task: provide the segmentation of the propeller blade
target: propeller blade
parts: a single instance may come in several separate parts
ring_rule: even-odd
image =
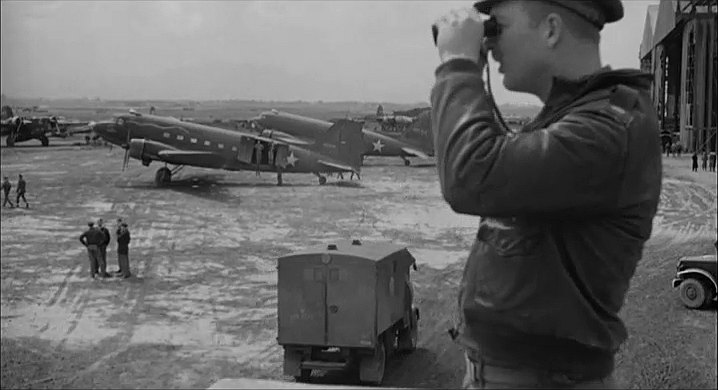
[[[123,160],[122,171],[124,172],[128,164],[129,160],[129,146],[125,151]]]
[[[130,144],[131,136],[129,128],[127,131],[126,147],[127,145],[124,156],[123,161],[122,171],[125,171],[129,161]]]

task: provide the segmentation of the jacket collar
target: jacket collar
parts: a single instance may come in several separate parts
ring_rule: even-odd
[[[575,80],[571,80],[559,77],[554,77],[550,93],[545,105],[549,109],[563,106],[583,95],[594,90],[606,88],[618,84],[624,84],[639,89],[649,89],[653,75],[632,69],[626,69],[612,70],[610,66],[605,66],[598,71],[594,73]]]

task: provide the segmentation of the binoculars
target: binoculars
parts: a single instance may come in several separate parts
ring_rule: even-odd
[[[493,16],[484,22],[484,37],[489,38],[495,38],[499,33],[498,29],[498,25],[495,18]],[[432,27],[432,33],[435,46],[437,42],[438,32],[438,27],[434,24]]]

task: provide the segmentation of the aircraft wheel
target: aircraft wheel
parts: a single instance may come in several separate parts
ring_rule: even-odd
[[[46,136],[42,136],[40,139],[42,146],[46,147],[49,146],[49,140]]]
[[[411,162],[410,160],[404,160],[404,165],[406,166],[410,166]]]
[[[326,178],[325,176],[319,176],[319,184],[322,185],[326,184],[327,179]]]
[[[155,184],[158,186],[162,186],[170,183],[171,181],[171,171],[166,167],[161,167],[156,173],[155,180]]]
[[[6,145],[9,147],[13,147],[15,142],[15,139],[14,134],[11,134],[7,136],[6,141]]]

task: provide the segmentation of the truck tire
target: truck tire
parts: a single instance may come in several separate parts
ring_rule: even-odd
[[[685,306],[692,309],[698,309],[707,306],[710,302],[712,298],[709,293],[709,289],[699,280],[692,278],[687,278],[680,283],[680,299]]]
[[[361,358],[359,366],[359,381],[365,384],[378,386],[382,383],[385,371],[387,355],[386,352],[384,338],[382,334],[376,342],[376,348],[374,351],[373,355],[365,356]]]
[[[411,318],[409,327],[403,328],[399,330],[398,337],[398,351],[402,353],[410,353],[415,351],[417,346],[418,336],[418,320],[417,309],[411,309]]]
[[[296,382],[301,382],[305,383],[310,381],[311,374],[312,370],[310,369],[301,369],[300,371],[300,375],[298,376],[294,376]]]

